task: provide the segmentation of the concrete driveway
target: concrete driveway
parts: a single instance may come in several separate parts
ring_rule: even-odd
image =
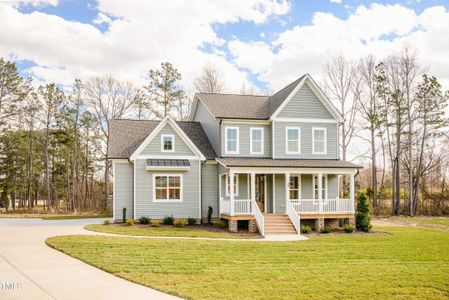
[[[52,249],[45,244],[46,238],[59,235],[80,234],[94,234],[83,229],[85,224],[101,223],[104,219],[55,220],[27,219],[0,219],[0,299],[74,299],[78,300],[91,299],[179,299],[157,291],[119,278]]]

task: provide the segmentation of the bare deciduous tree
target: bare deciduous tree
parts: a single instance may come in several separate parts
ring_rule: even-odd
[[[203,67],[201,75],[194,80],[194,86],[197,92],[208,93],[222,93],[224,89],[224,81],[222,73],[211,63],[206,63]]]

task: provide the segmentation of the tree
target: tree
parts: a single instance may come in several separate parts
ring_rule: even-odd
[[[415,98],[418,105],[418,115],[422,127],[421,132],[420,152],[416,174],[416,179],[413,188],[414,189],[413,198],[411,202],[410,215],[416,215],[416,209],[417,197],[424,161],[424,157],[425,145],[428,141],[429,138],[439,136],[443,133],[439,130],[448,125],[448,120],[445,116],[445,110],[448,104],[449,92],[443,93],[441,85],[434,76],[430,77],[425,73],[422,77],[422,81],[418,86]]]
[[[180,88],[179,82],[182,78],[181,74],[175,69],[171,63],[167,62],[161,64],[161,69],[153,70],[149,70],[149,76],[150,82],[145,88],[148,98],[154,103],[153,112],[157,117],[161,119],[167,116],[179,103],[185,96],[184,91]]]
[[[8,123],[8,119],[19,113],[19,109],[18,104],[24,97],[27,93],[28,88],[21,77],[18,72],[15,64],[11,62],[7,61],[0,57],[0,128],[1,128]]]
[[[104,190],[103,207],[106,208],[108,193],[109,169],[109,163],[107,157],[107,148],[109,141],[109,136],[108,132],[109,124],[109,120],[114,119],[121,119],[130,112],[130,109],[135,103],[138,91],[131,83],[118,81],[110,76],[100,77],[92,78],[85,83],[84,88],[85,95],[87,99],[87,108],[94,118],[95,124],[94,128],[102,142],[100,149],[104,162]]]
[[[367,196],[363,191],[362,193],[360,193],[357,200],[356,219],[356,226],[357,230],[361,231],[368,232],[371,228],[372,227],[370,223],[371,219],[369,210],[369,206]]]
[[[222,73],[211,63],[208,63],[203,66],[202,70],[202,74],[194,80],[194,86],[197,92],[208,93],[222,93],[224,89],[224,81]]]

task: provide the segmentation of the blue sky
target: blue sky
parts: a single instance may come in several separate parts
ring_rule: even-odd
[[[186,12],[179,21],[180,12],[161,1],[141,2],[106,0],[92,1],[58,0],[41,0],[19,5],[0,4],[0,26],[14,28],[12,33],[0,42],[0,55],[16,60],[20,71],[25,75],[31,75],[42,81],[58,81],[62,84],[69,84],[74,78],[100,75],[106,73],[115,75],[131,81],[143,81],[148,68],[156,68],[161,61],[172,61],[184,75],[184,84],[189,87],[194,77],[198,75],[204,63],[211,62],[218,66],[227,80],[229,91],[235,91],[243,83],[252,84],[261,89],[275,89],[306,72],[319,77],[322,64],[333,55],[345,54],[350,59],[356,59],[368,53],[383,55],[395,50],[405,40],[416,41],[416,37],[423,38],[415,44],[420,53],[425,54],[431,48],[427,43],[438,36],[446,36],[447,31],[440,33],[437,18],[444,20],[448,11],[448,1],[376,1],[324,0],[308,1],[256,0],[235,2],[228,5],[242,7],[227,7],[226,1],[217,1],[218,10],[209,3],[205,6],[190,0],[191,6],[182,9]],[[425,58],[423,63],[436,70],[437,75],[445,77],[445,71],[437,68],[442,62],[449,64],[438,52],[435,62]],[[367,39],[356,30],[358,26],[367,30]],[[335,31],[336,40],[332,40],[334,21],[339,24]],[[36,35],[46,36],[42,41],[36,39]],[[161,38],[160,33],[165,31],[170,33]],[[349,37],[342,39],[346,30]],[[382,13],[389,19],[382,20]],[[290,50],[296,48],[297,55]],[[53,41],[47,35],[54,35]],[[439,45],[443,50],[447,45]],[[315,43],[317,51],[313,51]]]

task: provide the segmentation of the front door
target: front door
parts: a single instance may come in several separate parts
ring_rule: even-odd
[[[266,175],[262,174],[256,174],[255,181],[255,199],[258,205],[261,212],[265,212],[265,208],[266,190]]]

